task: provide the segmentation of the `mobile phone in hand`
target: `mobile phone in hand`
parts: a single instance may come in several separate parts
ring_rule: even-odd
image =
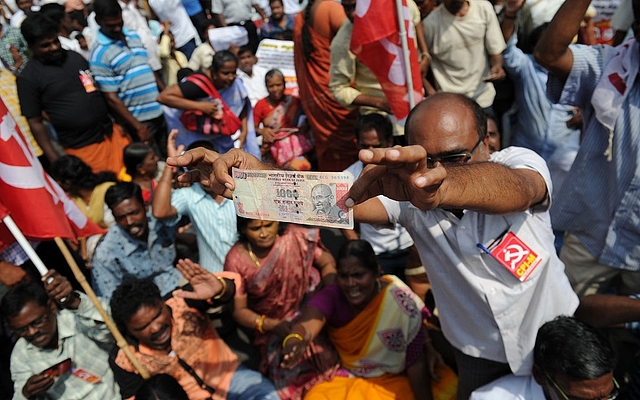
[[[68,372],[72,370],[72,363],[70,358],[67,359],[50,367],[40,373],[53,378],[56,378],[63,375]]]

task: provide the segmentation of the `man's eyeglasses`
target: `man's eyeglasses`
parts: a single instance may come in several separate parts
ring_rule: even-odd
[[[563,398],[565,400],[613,400],[617,398],[619,394],[619,385],[613,377],[613,382],[614,386],[613,390],[605,397],[594,399],[586,399],[572,396],[568,396],[550,376],[549,374],[545,373],[548,379]]]
[[[42,327],[48,320],[49,316],[48,314],[49,313],[45,314],[41,317],[24,326],[19,328],[13,329],[14,333],[19,336],[22,336],[28,332],[30,328],[38,329]]]
[[[440,162],[444,166],[461,165],[467,163],[473,155],[481,143],[482,143],[483,139],[480,139],[472,149],[469,153],[461,153],[443,156],[441,157],[433,158],[428,155],[426,159],[428,168],[433,168],[436,162]]]

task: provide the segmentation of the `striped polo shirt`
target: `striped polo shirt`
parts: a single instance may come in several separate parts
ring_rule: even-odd
[[[161,105],[156,101],[159,93],[154,73],[147,63],[147,53],[139,37],[136,33],[123,28],[126,42],[116,41],[98,31],[97,44],[91,52],[89,62],[91,71],[99,88],[103,92],[116,92],[121,101],[125,104],[133,116],[140,122],[151,120],[162,115]]]

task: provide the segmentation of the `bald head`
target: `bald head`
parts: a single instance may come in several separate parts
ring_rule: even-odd
[[[481,107],[474,101],[461,94],[442,92],[428,97],[414,108],[410,113],[405,124],[405,133],[410,144],[419,144],[413,139],[419,132],[425,130],[425,122],[429,125],[437,125],[441,123],[446,123],[448,119],[461,117],[470,123],[474,124],[479,140],[484,139],[487,133],[486,128],[486,115]],[[429,113],[432,117],[425,121],[424,115]]]
[[[490,156],[488,145],[486,116],[483,110],[473,101],[459,94],[445,93],[439,93],[429,97],[414,108],[406,120],[405,131],[409,145],[421,145],[428,153],[428,162],[442,161],[443,165],[459,163],[488,161]]]

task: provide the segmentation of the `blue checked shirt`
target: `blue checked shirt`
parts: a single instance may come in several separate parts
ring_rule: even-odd
[[[573,56],[573,67],[564,85],[555,77],[549,75],[548,92],[551,100],[580,107],[584,124],[584,136],[579,152],[551,210],[552,220],[556,229],[573,233],[585,247],[601,264],[622,269],[636,271],[640,270],[640,84],[637,76],[624,102],[614,127],[613,150],[613,159],[609,162],[604,154],[608,147],[609,130],[596,120],[591,101],[592,94],[601,76],[604,62],[615,53],[607,46],[603,48],[578,45],[570,46]]]
[[[183,216],[189,216],[196,230],[199,255],[199,263],[210,272],[222,272],[227,253],[237,240],[237,220],[234,206],[232,200],[224,199],[220,205],[196,183],[191,186],[174,190],[171,197],[171,205],[178,211],[178,220]]]
[[[91,271],[94,291],[108,302],[114,290],[127,278],[152,278],[163,296],[176,288],[182,275],[174,266],[176,255],[175,245],[176,227],[156,220],[150,213],[147,213],[149,234],[147,243],[133,239],[116,224],[112,226],[98,244],[93,257]]]

